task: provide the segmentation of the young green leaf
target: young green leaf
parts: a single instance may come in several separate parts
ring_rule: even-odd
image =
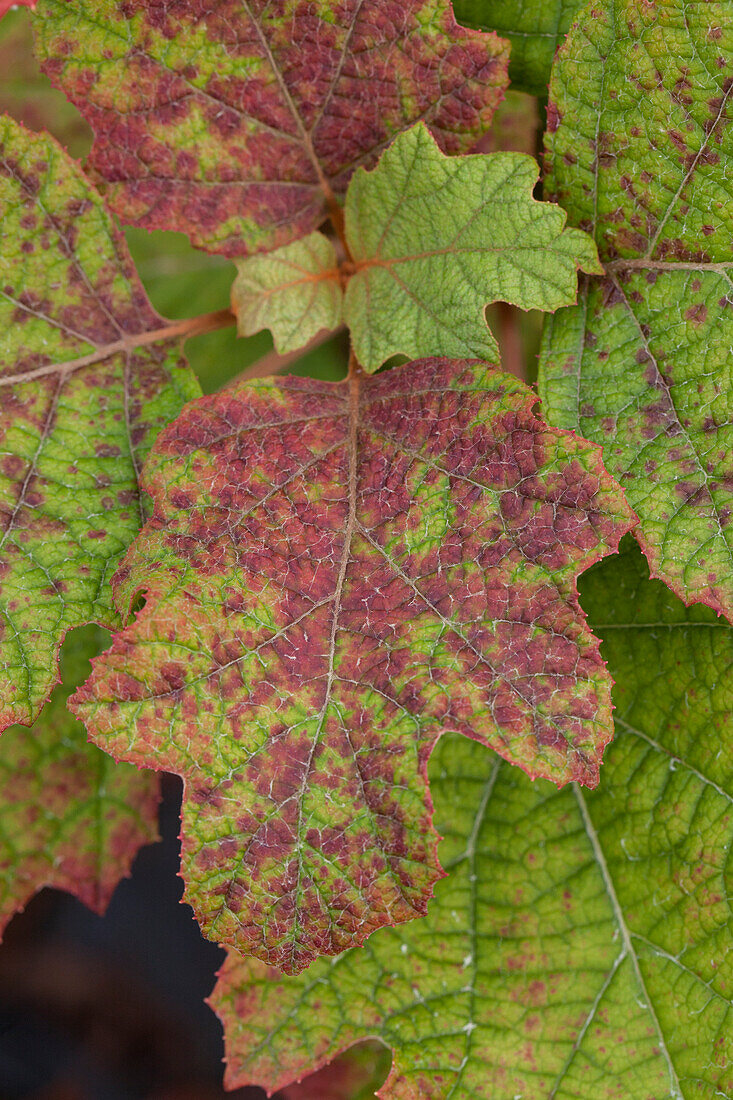
[[[730,616],[733,612],[733,428],[730,348],[733,344],[733,201],[728,163],[733,147],[730,108],[733,79],[733,6],[718,0],[692,6],[680,0],[652,6],[642,0],[617,0],[587,6],[558,56],[553,75],[547,142],[551,170],[547,188],[568,210],[572,222],[594,233],[606,271],[605,280],[582,285],[579,305],[548,320],[539,372],[544,411],[552,423],[576,430],[604,446],[604,460],[623,485],[640,518],[639,537],[653,571],[686,601],[700,601]]]
[[[34,720],[57,678],[56,655],[66,630],[93,621],[114,627],[119,621],[112,606],[109,579],[143,518],[137,472],[158,429],[179,412],[184,401],[200,392],[172,340],[138,348],[163,322],[148,304],[122,239],[98,196],[69,156],[47,135],[33,135],[8,118],[0,119],[0,213],[4,243],[0,255],[0,482],[0,730],[11,723]]]
[[[423,914],[438,868],[426,789],[425,762],[440,732],[452,728],[491,745],[532,774],[596,784],[601,751],[611,735],[609,679],[575,597],[575,576],[614,547],[633,520],[616,485],[599,464],[598,450],[565,433],[549,430],[530,412],[534,398],[522,384],[483,365],[434,359],[410,364],[371,379],[357,373],[340,385],[299,378],[247,383],[192,404],[160,437],[144,473],[155,511],[116,576],[116,598],[123,615],[143,593],[146,605],[103,656],[72,704],[97,743],[117,757],[184,775],[183,864],[186,894],[206,933],[290,971],[363,940],[377,927]]]
[[[265,328],[271,329],[276,350],[282,355],[306,345],[321,329],[334,330],[341,324],[342,294],[337,255],[333,243],[319,232],[313,232],[309,236],[269,253],[254,255],[238,262],[238,273],[232,288],[232,309],[236,316],[240,335],[249,336]]]
[[[17,725],[8,729],[0,740],[0,785],[4,794],[0,819],[0,935],[10,918],[44,885],[69,890],[98,913],[103,913],[119,880],[127,874],[139,847],[157,839],[158,776],[124,764],[118,765],[88,741],[83,727],[66,709],[67,696],[89,673],[89,658],[105,645],[105,632],[92,626],[76,632],[66,640],[61,658],[62,685],[57,686],[50,701],[30,730]]]
[[[456,0],[454,7],[457,19],[465,25],[496,31],[511,42],[511,50],[509,71],[512,87],[540,96],[546,96],[554,54],[562,42],[583,0],[468,0]]]
[[[513,152],[450,158],[443,155],[422,122],[395,139],[372,171],[358,170],[351,183],[346,198],[346,238],[356,269],[345,290],[344,317],[350,328],[356,357],[367,371],[375,370],[396,352],[415,357],[437,354],[453,358],[477,357],[496,363],[499,350],[485,323],[484,310],[487,303],[501,299],[525,309],[554,310],[577,299],[577,268],[590,272],[600,271],[594,242],[583,232],[565,227],[566,213],[559,207],[535,201],[531,195],[539,173],[534,159]]]
[[[228,1088],[252,1082],[274,1089],[366,1036],[381,1038],[395,1052],[392,1073],[379,1094],[384,1100],[460,1097],[537,1100],[666,1100],[733,1093],[733,958],[729,852],[733,840],[732,635],[706,608],[687,609],[660,584],[646,579],[643,559],[632,543],[625,554],[593,571],[584,585],[584,601],[605,640],[603,650],[614,678],[618,737],[608,751],[600,788],[589,794],[577,787],[558,792],[544,783],[534,784],[474,743],[444,738],[429,765],[443,860],[450,876],[438,885],[426,919],[374,934],[363,948],[315,963],[301,977],[285,979],[264,965],[230,952],[211,1001],[225,1025]]]
[[[348,0],[344,5],[328,0],[316,7],[306,0],[278,8],[259,0],[181,0],[163,5],[146,0],[103,0],[82,0],[39,0],[35,15],[37,45],[46,71],[92,124],[96,137],[89,164],[106,181],[105,196],[121,218],[145,227],[184,230],[197,245],[232,256],[279,246],[315,230],[328,214],[340,220],[339,200],[356,166],[372,164],[389,140],[419,118],[425,120],[446,152],[465,152],[487,128],[507,83],[508,44],[495,36],[458,27],[448,0]]]
[[[342,314],[350,329],[356,358],[371,373],[396,353],[415,358],[435,354],[457,359],[474,357],[496,362],[500,353],[483,315],[487,304],[501,299],[526,309],[553,310],[576,299],[578,267],[588,272],[601,271],[591,237],[566,225],[564,210],[531,197],[539,169],[533,158],[511,152],[448,158],[442,153],[422,122],[397,137],[372,171],[358,170],[348,188],[345,207],[345,237],[352,262],[343,269],[349,276],[341,309],[341,285],[333,246],[319,233],[265,256],[243,261],[232,300],[244,334],[270,326],[280,351],[303,345],[324,323],[336,328]]]

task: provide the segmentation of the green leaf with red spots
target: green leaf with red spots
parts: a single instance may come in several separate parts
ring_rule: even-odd
[[[487,129],[507,82],[508,44],[495,36],[458,27],[448,0],[344,0],[270,5],[256,0],[39,0],[35,15],[37,46],[46,71],[91,122],[96,136],[89,164],[104,181],[107,200],[124,220],[148,227],[184,230],[197,245],[232,256],[280,246],[317,228],[329,213],[338,222],[340,199],[356,166],[372,164],[391,138],[415,121],[424,118],[447,153],[465,152]]]
[[[566,208],[573,223],[594,233],[605,269],[605,279],[583,284],[578,305],[547,320],[539,384],[545,414],[553,424],[574,429],[604,447],[604,461],[621,483],[640,518],[638,536],[653,572],[686,601],[700,601],[730,617],[733,612],[733,384],[730,349],[733,345],[733,193],[729,164],[733,148],[733,6],[718,0],[694,5],[678,0],[653,5],[643,0],[615,0],[587,6],[559,54],[553,72],[547,141],[550,169],[546,190]]]
[[[61,657],[62,684],[55,688],[52,698],[32,727],[12,726],[0,739],[0,784],[3,794],[0,822],[0,935],[10,918],[44,885],[69,890],[98,913],[103,913],[119,880],[127,874],[139,847],[157,839],[158,776],[123,763],[118,765],[88,741],[83,725],[74,719],[65,705],[69,694],[89,673],[89,658],[104,647],[107,635],[97,627],[88,627],[74,633],[66,640]]]
[[[384,1100],[436,1100],[451,1097],[538,1100],[684,1100],[733,1094],[733,973],[730,851],[733,840],[733,634],[708,608],[686,609],[661,583],[647,580],[644,559],[630,540],[621,557],[595,568],[580,586],[614,678],[617,736],[608,752],[599,789],[591,793],[534,783],[474,742],[449,737],[440,742],[429,765],[442,858],[450,874],[438,886],[425,919],[374,934],[363,948],[313,963],[305,975],[289,978],[231,951],[211,1000],[225,1027],[229,1088],[251,1082],[273,1089],[309,1071],[359,1039],[377,1036],[394,1051],[393,1071],[378,1094]]]
[[[319,232],[267,255],[241,261],[232,303],[246,335],[268,324],[281,352],[304,344],[322,327],[337,327],[342,315],[350,330],[356,359],[370,373],[394,355],[468,357],[498,361],[498,346],[485,321],[485,305],[500,300],[528,309],[554,310],[576,300],[578,267],[592,273],[600,270],[595,247],[589,235],[567,226],[563,209],[531,197],[539,169],[534,159],[518,153],[479,154],[462,157],[445,157],[422,122],[394,139],[372,171],[358,170],[348,188],[345,206],[345,239],[350,261],[339,271],[333,245]],[[346,283],[341,306],[341,279]]]
[[[0,505],[0,730],[12,722],[33,722],[57,679],[56,656],[66,630],[91,622],[112,627],[118,625],[108,580],[140,525],[143,510],[137,475],[158,428],[177,414],[185,400],[200,392],[172,339],[138,349],[163,322],[150,308],[122,239],[100,200],[77,166],[51,137],[31,134],[8,118],[0,119],[0,217],[4,232],[0,255]]]
[[[452,729],[485,742],[533,775],[596,784],[601,753],[611,734],[609,677],[575,598],[575,576],[614,547],[633,520],[618,488],[601,467],[597,448],[543,425],[530,411],[534,398],[520,382],[479,363],[413,362],[371,379],[356,371],[341,385],[296,378],[248,383],[193,403],[158,439],[143,476],[155,510],[112,582],[123,615],[144,595],[146,605],[118,636],[72,704],[97,744],[120,759],[175,772],[185,777],[182,856],[186,895],[206,933],[290,971],[363,940],[376,928],[423,914],[438,870],[426,785],[426,761],[439,734]]]

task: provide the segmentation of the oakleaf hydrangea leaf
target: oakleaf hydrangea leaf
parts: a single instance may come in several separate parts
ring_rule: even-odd
[[[296,1],[285,8],[248,0],[39,0],[35,16],[38,48],[46,71],[92,123],[96,137],[89,164],[107,183],[104,195],[121,218],[147,227],[183,230],[197,245],[232,256],[279,246],[315,230],[328,214],[340,219],[339,200],[355,167],[372,163],[393,136],[418,119],[425,120],[446,152],[465,152],[487,128],[507,82],[508,44],[495,36],[458,27],[448,0],[349,0],[345,3]]]
[[[426,760],[441,731],[453,729],[491,745],[532,774],[596,784],[600,754],[611,733],[608,675],[575,598],[575,577],[616,545],[633,520],[617,487],[600,466],[598,449],[546,426],[530,412],[534,396],[519,382],[479,363],[416,362],[371,379],[357,372],[340,385],[300,377],[250,382],[191,404],[159,438],[143,477],[155,510],[115,578],[117,604],[124,613],[144,594],[146,606],[116,638],[72,703],[98,745],[119,758],[184,776],[182,852],[185,893],[206,934],[291,971],[366,938],[376,927],[422,915],[438,871],[426,786]]]
[[[500,352],[483,315],[487,303],[502,299],[526,309],[552,310],[576,300],[578,270],[601,271],[592,239],[580,230],[565,227],[566,215],[558,206],[538,202],[531,196],[539,172],[535,160],[520,153],[496,153],[447,158],[442,152],[422,122],[397,137],[372,171],[358,170],[348,188],[345,207],[345,237],[351,259],[341,270],[348,279],[341,308],[341,278],[333,245],[318,232],[269,254],[241,262],[232,300],[244,335],[269,326],[280,352],[303,346],[321,327],[338,327],[342,314],[350,329],[356,358],[371,373],[396,353],[416,357],[437,353],[452,358],[479,357],[495,363]]]
[[[480,0],[456,0],[455,9],[457,19],[463,24],[497,32],[510,41],[511,49],[509,71],[512,87],[540,96],[546,96],[555,51],[562,42],[581,4],[581,0]]]
[[[363,368],[371,372],[396,353],[417,357],[436,353],[453,358],[478,357],[496,363],[499,350],[483,316],[486,304],[499,299],[527,309],[553,310],[576,300],[578,268],[591,272],[599,270],[595,247],[587,234],[565,227],[566,215],[560,207],[536,201],[531,195],[539,173],[535,160],[517,152],[446,158],[422,123],[398,136],[372,171],[358,170],[349,188],[346,201],[346,238],[356,270],[345,291],[344,317],[351,331],[355,353]]]
[[[561,790],[529,780],[475,743],[444,738],[429,766],[443,860],[450,876],[439,883],[425,919],[374,934],[363,948],[315,962],[303,976],[282,979],[275,970],[230,951],[211,1002],[225,1025],[228,1088],[251,1082],[275,1089],[363,1037],[379,1037],[395,1052],[392,1073],[378,1095],[385,1100],[460,1098],[544,1100],[684,1100],[733,1094],[733,973],[730,850],[733,834],[733,646],[731,631],[706,608],[687,609],[658,582],[647,580],[644,560],[631,542],[628,553],[595,569],[582,587],[615,681],[617,738],[609,749],[598,791]]]
[[[322,329],[335,330],[341,322],[342,295],[337,255],[332,242],[319,232],[314,232],[304,238],[269,253],[255,255],[237,262],[238,273],[232,288],[232,309],[236,316],[240,335],[249,336],[265,328],[271,329],[276,350],[282,354],[298,349],[306,344]]]
[[[109,579],[140,524],[143,512],[137,477],[145,455],[158,429],[178,413],[184,401],[200,392],[173,340],[138,348],[163,322],[152,310],[135,273],[125,243],[99,198],[74,162],[49,135],[33,135],[8,118],[0,119],[0,214],[4,243],[0,253],[0,488],[0,730],[12,722],[32,722],[57,679],[56,655],[66,630],[93,621],[113,627],[119,622],[111,600]]]
[[[733,385],[730,350],[733,345],[733,191],[728,166],[733,148],[730,107],[733,84],[733,6],[719,1],[691,5],[680,0],[652,6],[641,0],[617,0],[587,6],[558,56],[551,88],[548,190],[568,209],[572,222],[594,233],[606,271],[604,281],[582,285],[579,304],[547,321],[539,381],[545,412],[550,422],[573,429],[604,446],[604,462],[619,479],[640,519],[638,535],[653,571],[686,601],[700,601],[730,616],[733,612]]]
[[[123,763],[118,765],[88,741],[84,728],[66,709],[67,696],[88,674],[90,656],[103,648],[107,635],[97,627],[88,627],[74,632],[66,641],[61,658],[62,684],[55,688],[51,700],[31,728],[12,726],[0,740],[0,784],[4,795],[0,820],[0,934],[11,917],[44,885],[69,890],[98,913],[104,911],[119,880],[126,875],[140,846],[157,839],[158,776]]]

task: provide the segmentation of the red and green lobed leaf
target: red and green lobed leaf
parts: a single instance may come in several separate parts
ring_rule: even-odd
[[[621,483],[640,520],[637,533],[654,573],[686,601],[700,601],[730,617],[733,613],[733,391],[730,348],[733,344],[733,198],[729,168],[733,144],[731,113],[733,82],[733,6],[723,0],[692,4],[677,0],[654,4],[641,0],[586,4],[556,60],[550,92],[547,192],[566,208],[572,223],[594,233],[605,271],[604,280],[583,282],[577,307],[561,311],[546,323],[539,380],[544,412],[551,423],[576,430],[604,447],[604,462]]]
[[[163,323],[147,302],[122,238],[94,190],[67,154],[47,135],[30,133],[8,118],[0,120],[0,206],[4,242],[0,258],[0,397],[3,411],[0,440],[0,729],[14,722],[32,723],[56,681],[56,655],[66,630],[94,621],[110,627],[120,624],[112,606],[109,579],[141,523],[143,509],[137,475],[155,434],[199,389],[173,341],[136,350],[139,335]]]
[[[10,918],[43,886],[52,886],[70,891],[97,912],[103,913],[120,878],[125,877],[140,846],[157,839],[158,777],[150,771],[140,771],[127,764],[117,764],[88,741],[84,728],[69,712],[65,703],[72,690],[89,674],[89,658],[103,648],[108,636],[100,628],[88,627],[73,633],[65,643],[61,660],[62,684],[56,687],[50,701],[32,727],[13,726],[0,738],[0,778],[3,794],[0,822],[0,935]]]
[[[0,730],[12,722],[32,722],[57,679],[56,656],[66,630],[91,622],[112,627],[118,625],[108,581],[142,521],[143,506],[137,476],[157,430],[178,413],[185,400],[201,392],[172,340],[138,349],[138,338],[164,324],[149,305],[119,231],[79,168],[50,136],[30,133],[9,118],[0,119],[0,214],[3,226],[3,247],[0,253],[0,488]]]
[[[116,599],[124,615],[143,594],[146,606],[116,639],[72,704],[98,745],[119,758],[183,775],[183,866],[187,897],[207,934],[295,972],[318,954],[334,954],[380,927],[422,914],[439,871],[426,786],[426,761],[441,731],[456,730],[492,746],[533,775],[596,784],[601,753],[611,734],[609,679],[576,599],[575,577],[616,545],[633,520],[617,487],[600,465],[597,449],[564,432],[549,430],[530,412],[534,398],[523,385],[483,364],[419,361],[370,379],[358,373],[339,385],[298,378],[244,384],[190,405],[159,439],[144,476],[155,511],[115,577]]]
[[[596,567],[581,582],[582,600],[598,633],[615,682],[617,736],[608,751],[599,788],[592,792],[534,783],[474,742],[448,737],[439,743],[429,765],[446,878],[439,883],[425,919],[375,933],[361,949],[350,949],[334,960],[317,960],[304,974],[286,979],[271,968],[230,951],[211,1000],[225,1027],[228,1088],[253,1083],[273,1089],[310,1072],[353,1043],[378,1036],[393,1052],[392,1072],[377,1094],[385,1100],[517,1100],[689,1100],[733,1094],[733,924],[730,853],[733,836],[733,632],[706,607],[687,609],[660,582],[648,580],[645,561],[630,539],[619,556]]]
[[[425,119],[445,152],[464,152],[486,131],[507,84],[508,44],[496,36],[458,27],[448,0],[349,0],[266,4],[260,0],[39,0],[35,15],[37,45],[45,70],[79,108],[96,131],[89,165],[105,182],[106,199],[124,220],[149,227],[182,230],[206,249],[237,255],[285,244],[314,230],[330,212],[338,219],[338,202],[355,167],[371,164],[393,136],[418,119]]]

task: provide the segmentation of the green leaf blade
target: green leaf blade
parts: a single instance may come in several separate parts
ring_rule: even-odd
[[[566,235],[566,214],[558,207],[531,198],[539,169],[532,158],[512,152],[445,158],[422,123],[397,137],[372,171],[358,170],[350,186],[345,204],[346,238],[357,270],[347,285],[343,309],[359,362],[370,372],[398,352],[414,358],[437,353],[454,358],[477,357],[496,364],[499,348],[485,323],[484,310],[489,301],[504,300],[525,309],[553,310],[576,299],[578,266],[593,272],[598,269],[593,241],[575,229]]]
[[[643,558],[630,542],[619,557],[594,568],[582,582],[583,596],[613,676],[618,730],[597,791],[554,790],[540,781],[534,785],[476,745],[445,738],[436,748],[429,770],[448,878],[438,884],[425,920],[374,934],[361,951],[349,950],[333,962],[316,961],[305,975],[287,979],[230,951],[211,1000],[225,1026],[229,1087],[255,1083],[274,1088],[367,1035],[380,1037],[394,1052],[393,1072],[378,1094],[384,1099],[464,1097],[539,1100],[576,1098],[650,1100],[726,1095],[733,1089],[731,911],[728,855],[733,837],[733,766],[730,699],[733,688],[732,633],[706,608],[687,609],[658,582],[649,581]]]
[[[509,73],[513,87],[541,97],[546,96],[554,57],[583,0],[531,0],[519,3],[514,0],[456,0],[455,9],[458,20],[463,24],[497,32],[511,42]]]
[[[172,339],[142,348],[136,346],[149,330],[165,324],[150,308],[122,238],[98,196],[70,157],[48,136],[31,134],[6,117],[0,123],[0,206],[6,243],[0,257],[2,292],[0,299],[0,392],[4,413],[0,434],[0,728],[14,722],[32,722],[56,681],[56,656],[66,630],[91,622],[115,627],[119,622],[107,583],[144,517],[138,474],[156,433],[199,389]]]
[[[689,9],[677,0],[664,6],[657,18],[638,0],[616,0],[601,11],[587,6],[558,56],[553,78],[547,142],[549,161],[548,191],[566,206],[575,225],[594,233],[607,276],[603,284],[582,286],[579,306],[556,316],[547,324],[540,364],[539,387],[549,421],[575,429],[604,447],[604,461],[622,484],[640,519],[638,535],[653,572],[687,602],[700,601],[730,617],[733,612],[733,490],[730,346],[733,291],[731,193],[726,164],[731,151],[729,56],[733,45],[733,21],[727,4],[711,3]]]
[[[241,336],[251,336],[265,327],[271,330],[276,350],[282,355],[304,346],[322,330],[333,331],[340,325],[342,313],[342,293],[336,251],[331,241],[320,233],[316,232],[274,251],[249,257],[237,263],[238,273],[232,288],[232,308],[237,317],[238,331]]]

